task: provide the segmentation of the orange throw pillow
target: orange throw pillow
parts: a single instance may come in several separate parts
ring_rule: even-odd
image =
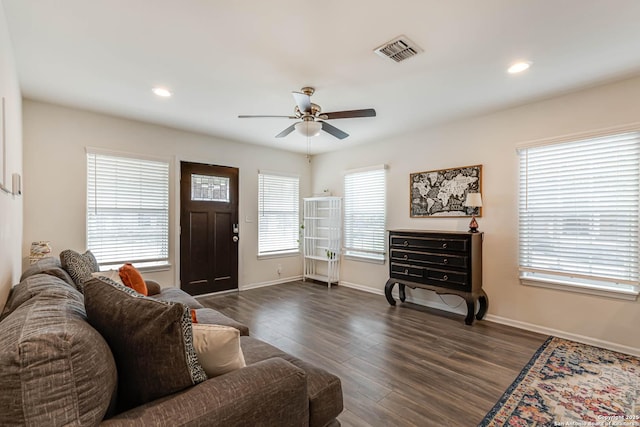
[[[142,276],[138,270],[130,263],[125,263],[119,270],[119,274],[121,279],[125,286],[133,289],[139,293],[146,296],[148,295],[148,290],[145,282]]]

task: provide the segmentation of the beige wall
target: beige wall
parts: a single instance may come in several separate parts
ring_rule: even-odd
[[[18,84],[10,39],[7,29],[3,6],[0,1],[0,96],[5,98],[5,137],[6,157],[5,161],[6,169],[0,179],[7,188],[11,189],[13,173],[18,173],[22,175],[22,141],[21,96]],[[21,196],[11,195],[0,191],[0,312],[4,306],[11,286],[19,280],[21,269],[20,247],[22,243],[23,201]],[[0,151],[0,171],[2,168],[2,151]]]
[[[257,171],[261,168],[301,174],[301,196],[329,189],[339,196],[342,192],[342,171],[384,163],[388,164],[388,228],[467,230],[468,219],[410,219],[408,213],[409,188],[408,177],[411,172],[478,164],[483,164],[484,216],[479,219],[481,230],[485,232],[484,257],[484,285],[490,300],[488,319],[640,354],[640,334],[635,330],[640,322],[640,303],[555,290],[523,286],[518,282],[517,243],[517,185],[518,179],[516,145],[523,142],[637,122],[640,109],[640,76],[622,81],[482,116],[425,129],[421,132],[314,157],[310,168],[304,156],[265,148],[234,143],[206,136],[28,100],[24,100],[24,230],[22,256],[26,257],[31,240],[51,240],[56,253],[65,248],[85,249],[85,146],[121,151],[174,157],[176,164],[183,160],[239,167],[241,200],[240,288],[277,282],[301,275],[301,263],[299,257],[257,260]],[[19,275],[19,245],[22,216],[21,198],[0,194],[0,211],[3,215],[0,231],[2,274],[0,278],[0,303],[4,302],[9,286]],[[19,96],[7,34],[0,31],[0,54],[2,58],[2,91],[9,94],[8,151],[8,172],[20,172],[21,158]],[[342,284],[381,293],[387,277],[387,266],[344,260],[341,273]],[[443,300],[429,292],[417,290],[409,298],[442,308],[459,311],[457,296],[443,296]],[[177,268],[155,275],[165,285],[175,283]],[[172,199],[172,243],[176,236],[177,204]],[[277,264],[282,264],[284,274],[277,276]]]
[[[177,284],[177,222],[179,218],[178,205],[175,199],[177,193],[179,161],[187,161],[237,167],[240,172],[240,204],[239,284],[241,289],[299,277],[302,272],[300,256],[257,260],[257,217],[258,169],[265,169],[300,175],[300,195],[307,195],[310,191],[310,165],[304,155],[217,139],[212,137],[30,100],[24,100],[24,157],[25,167],[24,190],[24,241],[22,253],[26,258],[31,240],[50,240],[55,254],[65,249],[84,250],[86,245],[86,147],[173,158],[174,162],[173,186],[170,198],[171,213],[170,248],[174,268],[166,272],[153,273],[146,275],[160,281],[164,286]],[[282,275],[277,274],[277,265],[282,264]]]
[[[388,164],[387,228],[466,230],[469,220],[436,218],[411,219],[408,212],[409,188],[409,173],[477,164],[483,164],[483,217],[479,219],[480,229],[485,232],[484,253],[484,287],[489,297],[489,319],[640,354],[640,335],[636,332],[640,321],[640,303],[520,285],[518,278],[518,234],[517,229],[518,159],[515,146],[522,142],[593,130],[636,122],[640,116],[640,77],[615,83],[478,117],[426,129],[422,132],[314,157],[312,164],[313,192],[329,187],[335,194],[342,194],[342,171],[384,163]],[[388,276],[388,266],[346,260],[342,265],[341,280],[344,284],[381,293]],[[436,295],[427,290],[412,291],[412,297],[434,306],[449,309]],[[455,306],[461,300],[454,296],[442,296],[446,304]],[[464,305],[452,311],[464,310]]]

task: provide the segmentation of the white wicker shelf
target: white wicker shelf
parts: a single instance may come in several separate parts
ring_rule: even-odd
[[[303,256],[304,263],[303,270],[303,280],[310,279],[326,282],[330,288],[333,283],[337,284],[339,280],[339,273],[342,231],[342,199],[338,197],[316,197],[304,199],[304,211]]]

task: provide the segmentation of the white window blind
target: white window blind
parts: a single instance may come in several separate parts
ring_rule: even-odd
[[[299,177],[274,173],[264,173],[259,173],[258,218],[258,255],[273,255],[299,252],[299,229],[300,225],[299,208],[300,203],[299,194]]]
[[[637,294],[639,275],[639,247],[640,132],[628,132],[614,135],[522,149],[520,153],[519,244],[521,279],[568,286],[609,289]]]
[[[142,267],[168,263],[169,229],[169,162],[132,158],[89,152],[87,156],[87,246],[94,254],[101,265],[116,264],[130,262]]]
[[[369,170],[349,172],[345,173],[344,184],[344,237],[345,255],[373,260],[384,261],[385,257],[386,187],[386,175],[384,165]]]

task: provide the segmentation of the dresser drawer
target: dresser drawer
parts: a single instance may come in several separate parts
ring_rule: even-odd
[[[395,249],[391,248],[390,255],[392,261],[409,262],[417,262],[426,264],[437,265],[445,267],[453,267],[465,269],[468,267],[468,257],[464,256],[436,253],[411,251],[405,250]]]
[[[445,238],[425,238],[408,236],[390,235],[390,245],[392,248],[421,249],[429,249],[453,251],[459,251],[463,252],[467,250],[467,239]]]
[[[390,270],[390,277],[400,279],[450,288],[463,289],[468,288],[468,277],[466,273],[462,272],[450,271],[423,267],[414,265],[394,263],[391,263]]]
[[[390,268],[391,276],[398,278],[403,278],[407,280],[414,280],[421,279],[425,277],[425,269],[420,267],[406,264],[391,263]]]
[[[449,271],[436,269],[427,269],[425,276],[427,279],[434,280],[440,282],[442,286],[455,287],[453,286],[466,287],[468,283],[468,277],[466,273],[460,272]]]

